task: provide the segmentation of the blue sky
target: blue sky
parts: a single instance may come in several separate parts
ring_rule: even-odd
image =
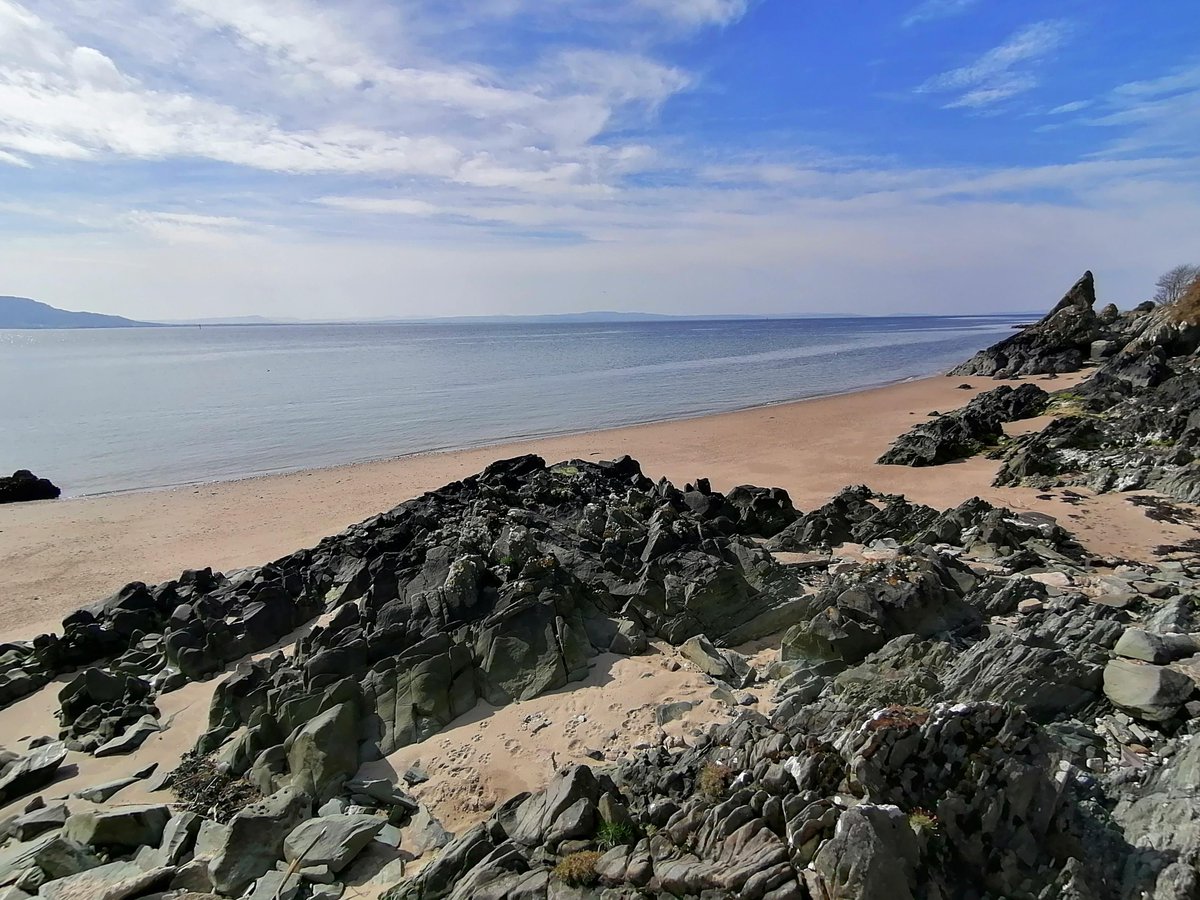
[[[0,292],[32,296],[62,306],[150,317],[238,315],[334,317],[633,309],[669,312],[979,312],[1047,308],[1086,267],[1095,270],[1102,297],[1128,306],[1145,298],[1158,271],[1200,257],[1200,6],[1175,0],[1026,2],[1013,0],[343,0],[0,0]]]

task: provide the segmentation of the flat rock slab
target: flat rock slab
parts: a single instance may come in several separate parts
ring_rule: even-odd
[[[149,888],[167,881],[174,873],[174,868],[160,868],[147,871],[131,862],[114,862],[71,876],[42,884],[38,896],[47,900],[123,900],[146,893]]]
[[[141,779],[134,777],[125,777],[87,788],[74,792],[74,797],[96,803],[105,802],[121,790]]]
[[[43,833],[63,827],[68,816],[68,811],[65,804],[58,804],[54,806],[41,808],[17,817],[11,824],[19,841],[27,841]]]
[[[119,807],[112,809],[77,813],[68,819],[64,832],[65,836],[79,843],[92,846],[126,848],[158,845],[170,817],[170,809],[164,804],[148,804]]]
[[[347,866],[362,850],[366,848],[387,823],[386,819],[380,816],[358,815],[332,815],[305,821],[290,832],[284,842],[284,857],[290,864],[300,860],[304,866],[328,866],[332,872],[337,873]]]
[[[157,721],[151,716],[147,715],[131,726],[122,734],[99,746],[94,752],[95,757],[103,757],[128,754],[139,748],[151,735],[161,730]]]
[[[67,753],[65,745],[60,742],[52,742],[36,749],[8,765],[0,779],[0,804],[4,804],[49,784],[54,778]]]

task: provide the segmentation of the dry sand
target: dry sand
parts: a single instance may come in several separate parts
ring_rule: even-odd
[[[263,563],[299,549],[411,497],[477,471],[496,458],[536,452],[551,462],[572,458],[601,459],[632,454],[652,478],[663,475],[680,485],[703,475],[721,491],[742,483],[785,487],[801,510],[819,505],[844,485],[862,483],[938,507],[950,507],[975,494],[1016,509],[1035,509],[1055,516],[1097,553],[1147,559],[1155,545],[1195,537],[1195,528],[1152,522],[1123,495],[1111,493],[1080,502],[1058,490],[1050,500],[1033,490],[990,487],[998,463],[980,458],[928,469],[875,465],[874,460],[901,433],[931,411],[958,408],[979,392],[997,386],[991,379],[969,378],[972,390],[958,389],[963,379],[937,376],[872,390],[717,415],[230,482],[130,494],[0,506],[0,640],[25,639],[56,627],[64,614],[107,595],[133,579],[153,583],[177,576],[185,568],[211,566],[219,571]],[[1080,373],[1044,383],[1048,389],[1068,387],[1084,377]],[[1043,425],[1017,422],[1016,431]]]

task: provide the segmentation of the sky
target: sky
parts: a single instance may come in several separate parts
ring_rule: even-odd
[[[249,315],[334,318],[635,310],[674,313],[982,313],[1049,308],[1085,269],[1094,270],[1101,299],[1129,307],[1151,295],[1156,274],[1181,262],[1200,262],[1200,4],[1178,0],[190,0],[0,0],[0,294],[26,295],[58,306],[148,318]]]

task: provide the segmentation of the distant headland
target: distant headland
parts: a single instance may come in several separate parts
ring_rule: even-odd
[[[52,329],[142,327],[151,324],[117,316],[94,313],[63,310],[32,299],[12,296],[0,296],[0,329]]]

